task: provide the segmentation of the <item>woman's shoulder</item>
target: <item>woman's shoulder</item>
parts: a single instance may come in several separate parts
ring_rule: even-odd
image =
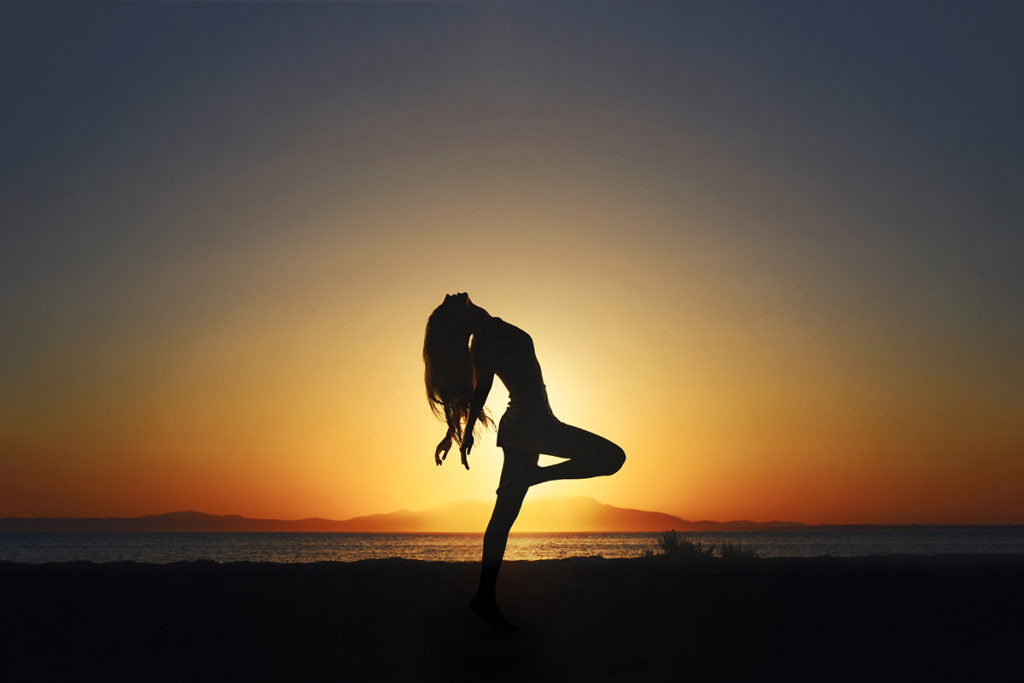
[[[512,324],[507,322],[500,318],[496,317],[492,317],[490,321],[490,332],[497,337],[514,337],[522,335],[526,335],[525,331]]]
[[[491,317],[478,331],[475,337],[489,345],[494,345],[528,336],[523,330],[497,317]]]

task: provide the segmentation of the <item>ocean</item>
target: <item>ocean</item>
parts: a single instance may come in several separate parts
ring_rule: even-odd
[[[166,563],[195,560],[300,563],[331,561],[349,562],[367,559],[396,558],[430,561],[479,561],[482,534],[292,533],[176,533],[89,533],[0,533],[0,561],[35,563],[88,561]],[[685,533],[680,536],[708,544],[733,543],[764,557],[856,556],[906,554],[1024,554],[1024,527],[886,527],[869,529],[810,529],[804,530]],[[659,552],[658,533],[550,533],[542,534],[511,534],[505,558],[511,560],[535,560],[577,557],[631,558]]]

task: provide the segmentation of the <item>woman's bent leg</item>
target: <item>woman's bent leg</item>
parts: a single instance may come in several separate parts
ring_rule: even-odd
[[[621,468],[625,460],[624,450],[609,440],[585,430],[560,423],[556,428],[552,429],[539,450],[543,453],[567,459],[563,462],[535,469],[532,478],[531,485],[553,480],[586,478],[611,475]]]
[[[495,594],[497,578],[507,544],[508,534],[518,515],[528,489],[528,485],[512,483],[524,468],[535,467],[538,458],[537,454],[506,448],[504,461],[497,500],[484,536],[480,583],[476,594],[470,604],[471,609],[493,626],[504,629],[513,628],[497,607]]]

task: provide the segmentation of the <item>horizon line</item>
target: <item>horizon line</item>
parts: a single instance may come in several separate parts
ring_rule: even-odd
[[[427,512],[449,505],[458,504],[491,504],[487,500],[461,500],[417,510],[403,508],[386,512],[367,513],[343,519],[315,516],[298,518],[252,517],[236,513],[212,513],[194,509],[172,510],[164,512],[129,515],[93,516],[89,515],[69,516],[27,516],[11,515],[0,517],[0,521],[89,520],[134,520],[182,515],[199,515],[216,518],[228,518],[259,522],[281,522],[290,523],[313,522],[347,523],[365,518],[407,513],[413,514]],[[737,524],[766,525],[789,525],[808,528],[829,527],[1024,527],[1024,522],[820,522],[812,523],[793,520],[773,519],[762,521],[747,519],[716,520],[712,519],[689,519],[660,511],[620,507],[600,502],[590,496],[567,496],[563,498],[589,499],[600,505],[626,511],[635,511],[671,517],[688,524],[705,524],[726,525]],[[484,533],[481,531],[412,531],[370,532],[350,531],[338,533],[428,533],[449,534]],[[566,532],[553,529],[545,532],[528,531],[519,533],[591,533],[587,532]],[[663,531],[680,531],[667,528]],[[660,533],[653,531],[644,533]]]

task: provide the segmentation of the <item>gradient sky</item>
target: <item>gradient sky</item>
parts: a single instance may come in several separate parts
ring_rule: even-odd
[[[344,517],[493,496],[501,460],[492,432],[478,441],[468,473],[455,461],[435,469],[432,450],[444,431],[425,403],[420,352],[426,317],[447,291],[468,291],[479,305],[532,333],[556,415],[622,444],[628,463],[613,478],[546,484],[530,496],[588,495],[615,505],[659,510],[692,519],[786,519],[814,523],[1024,523],[1024,50],[1024,11],[1018,3],[260,3],[28,3],[5,3],[0,16],[0,327],[0,516],[133,515],[188,509],[266,517]],[[508,395],[497,382],[488,405],[499,416]]]

